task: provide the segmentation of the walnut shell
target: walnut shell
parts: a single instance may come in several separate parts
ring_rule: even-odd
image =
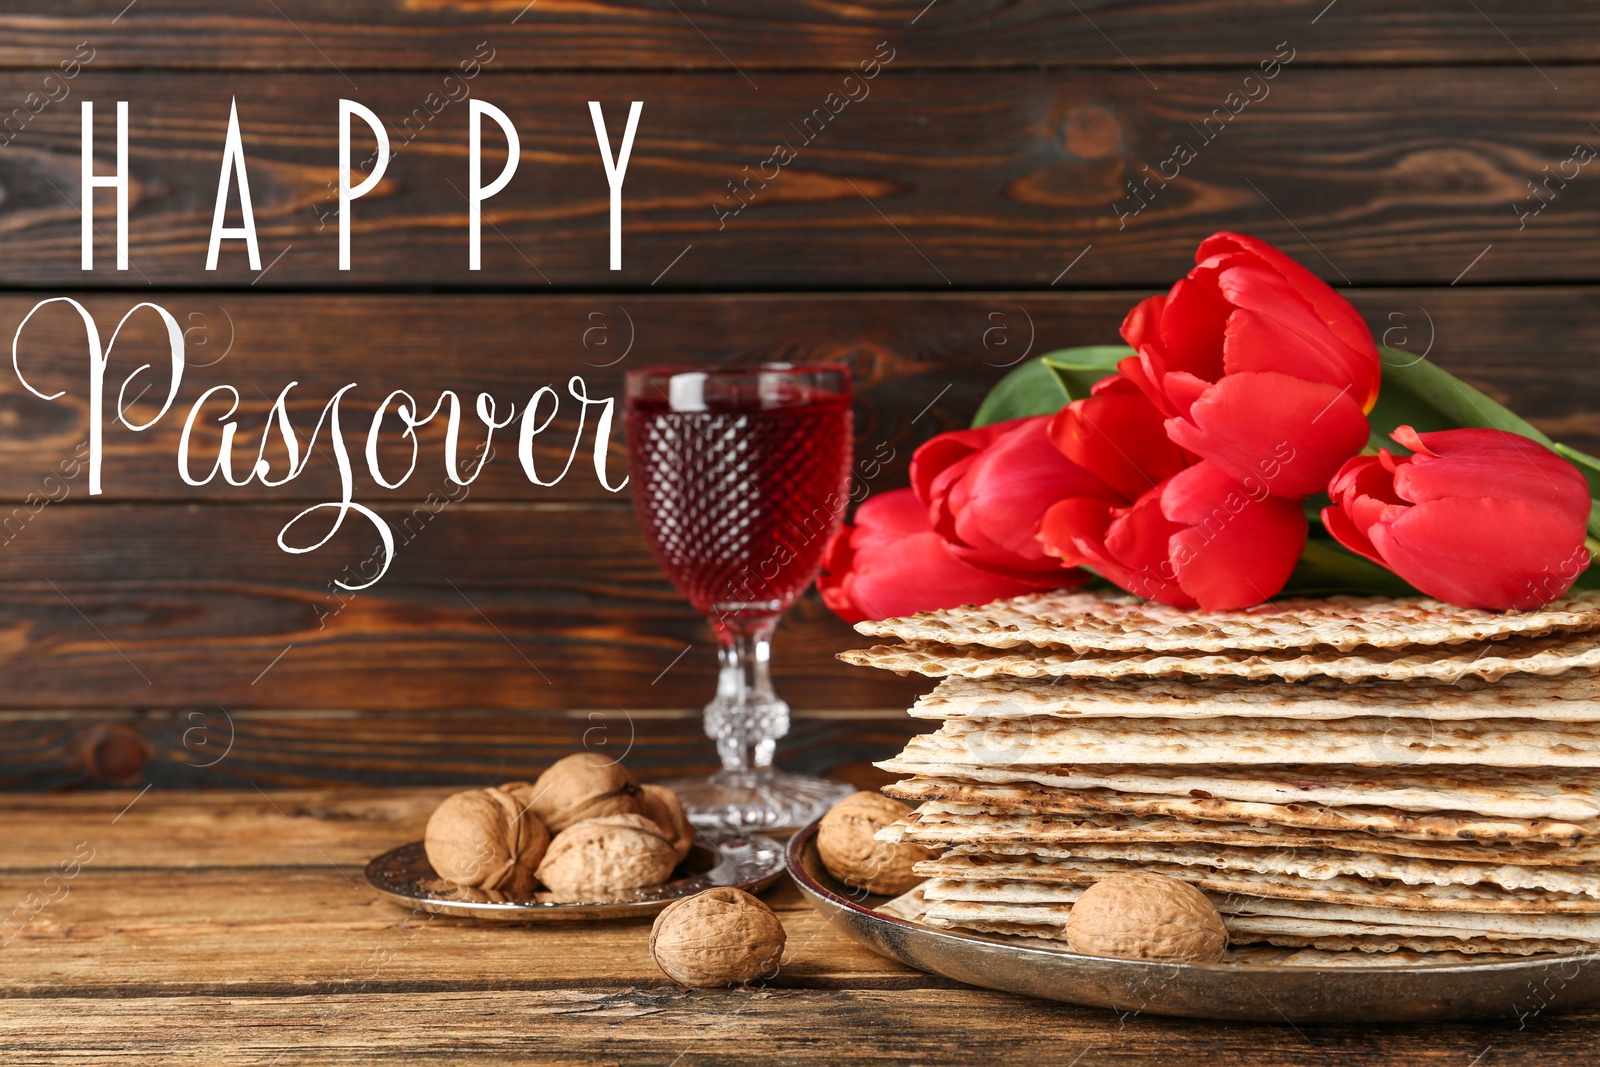
[[[431,815],[425,831],[425,851],[436,874],[455,884],[522,897],[532,892],[536,871],[551,840],[549,831],[529,807],[533,789],[527,782],[512,782],[499,787],[465,791],[448,797]]]
[[[549,889],[553,900],[578,903],[602,902],[634,889],[656,885],[668,879],[677,862],[677,855],[662,828],[639,814],[622,813],[585,820],[567,828],[553,838],[537,871],[537,877]]]
[[[876,832],[910,813],[909,807],[893,799],[874,792],[861,791],[847,796],[831,808],[821,820],[817,836],[819,854],[828,871],[847,885],[876,894],[896,896],[908,891],[925,879],[911,871],[914,863],[935,857],[935,851],[914,844],[882,842],[874,839]]]
[[[1143,872],[1112,875],[1090,886],[1072,906],[1064,931],[1067,944],[1077,953],[1133,959],[1206,963],[1221,961],[1226,950],[1228,934],[1221,915],[1202,892],[1189,883],[1163,875]]]
[[[679,984],[692,988],[744,984],[756,979],[775,976],[787,937],[780,920],[763,901],[744,891],[732,887],[714,888],[674,902],[657,916],[650,934],[650,954],[662,971]]]
[[[693,844],[695,832],[676,794],[671,790],[659,785],[647,783],[640,786],[640,791],[637,798],[641,814],[655,823],[664,831],[680,862],[688,856]]]
[[[563,758],[552,765],[535,781],[533,789],[533,810],[553,833],[558,834],[578,822],[606,815],[640,813],[637,797],[638,787],[631,775],[616,761],[594,752],[580,752]]]

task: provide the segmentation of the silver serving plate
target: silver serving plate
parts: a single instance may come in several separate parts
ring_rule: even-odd
[[[785,863],[782,845],[761,835],[698,830],[694,847],[667,883],[626,894],[623,898],[591,903],[564,903],[536,900],[496,900],[481,891],[447,885],[431,868],[421,841],[400,846],[371,860],[364,870],[368,883],[385,899],[405,907],[443,915],[517,922],[626,919],[653,916],[675,900],[709,889],[730,886],[757,893],[781,877]]]
[[[1545,956],[1518,961],[1428,965],[1307,966],[1243,964],[1176,964],[1085,956],[1020,938],[991,937],[930,928],[873,911],[869,903],[886,899],[866,897],[834,880],[822,864],[815,845],[815,821],[789,839],[789,872],[812,905],[830,924],[880,954],[914,968],[981,987],[1116,1011],[1213,1019],[1287,1023],[1357,1023],[1513,1017],[1525,1022],[1544,1013],[1567,1010],[1600,998],[1600,969],[1595,954]]]

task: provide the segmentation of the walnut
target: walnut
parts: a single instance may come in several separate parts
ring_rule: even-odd
[[[677,862],[677,855],[662,828],[639,814],[623,813],[588,819],[568,827],[553,838],[536,873],[556,901],[583,903],[600,902],[617,897],[629,890],[656,885],[668,879]]]
[[[578,822],[597,817],[616,814],[639,814],[640,809],[637,799],[638,787],[629,773],[617,762],[594,752],[580,752],[559,760],[539,776],[533,787],[533,810],[553,833],[559,833]]]
[[[686,859],[693,845],[695,832],[675,793],[663,786],[647,783],[642,785],[637,799],[640,807],[640,813],[658,825],[666,834],[668,841],[672,844],[679,861]]]
[[[1154,873],[1134,872],[1110,876],[1090,886],[1073,905],[1065,926],[1065,939],[1073,951],[1090,955],[1190,963],[1220,962],[1227,947],[1227,930],[1219,913],[1202,892],[1187,882]]]
[[[817,843],[821,858],[828,871],[847,885],[876,894],[898,896],[924,880],[912,871],[914,863],[935,857],[936,852],[914,844],[881,842],[874,839],[877,830],[892,824],[909,813],[910,807],[875,792],[862,791],[847,796],[826,813],[819,825]]]
[[[759,978],[775,976],[787,937],[780,920],[764,902],[744,891],[732,887],[714,888],[674,902],[657,916],[650,934],[650,953],[661,970],[682,986],[705,987],[744,984]]]
[[[545,855],[551,837],[548,829],[529,808],[533,787],[525,782],[512,782],[497,788],[476,789],[454,794],[438,806],[427,823],[424,845],[428,859],[437,875],[457,885],[497,891],[513,897],[526,897],[535,885],[535,871]]]

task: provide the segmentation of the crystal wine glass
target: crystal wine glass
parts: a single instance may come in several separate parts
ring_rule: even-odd
[[[656,367],[627,373],[625,392],[631,492],[642,530],[656,558],[675,586],[707,617],[717,638],[720,667],[716,696],[705,708],[705,731],[716,742],[723,769],[709,778],[669,781],[696,825],[734,829],[801,826],[851,790],[842,783],[781,772],[772,765],[775,742],[789,730],[789,706],[774,693],[769,674],[771,635],[781,615],[818,574],[825,544],[843,520],[853,448],[849,371],[840,365],[763,364],[719,367]]]

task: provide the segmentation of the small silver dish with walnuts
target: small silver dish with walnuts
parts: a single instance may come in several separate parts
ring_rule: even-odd
[[[369,862],[367,882],[392,902],[439,914],[508,920],[625,918],[654,914],[674,901],[712,888],[733,887],[754,891],[770,884],[784,871],[782,846],[762,836],[694,831],[674,794],[658,785],[638,783],[618,762],[584,751],[557,761],[536,780],[462,791],[443,800],[429,820],[424,840],[395,848]]]

